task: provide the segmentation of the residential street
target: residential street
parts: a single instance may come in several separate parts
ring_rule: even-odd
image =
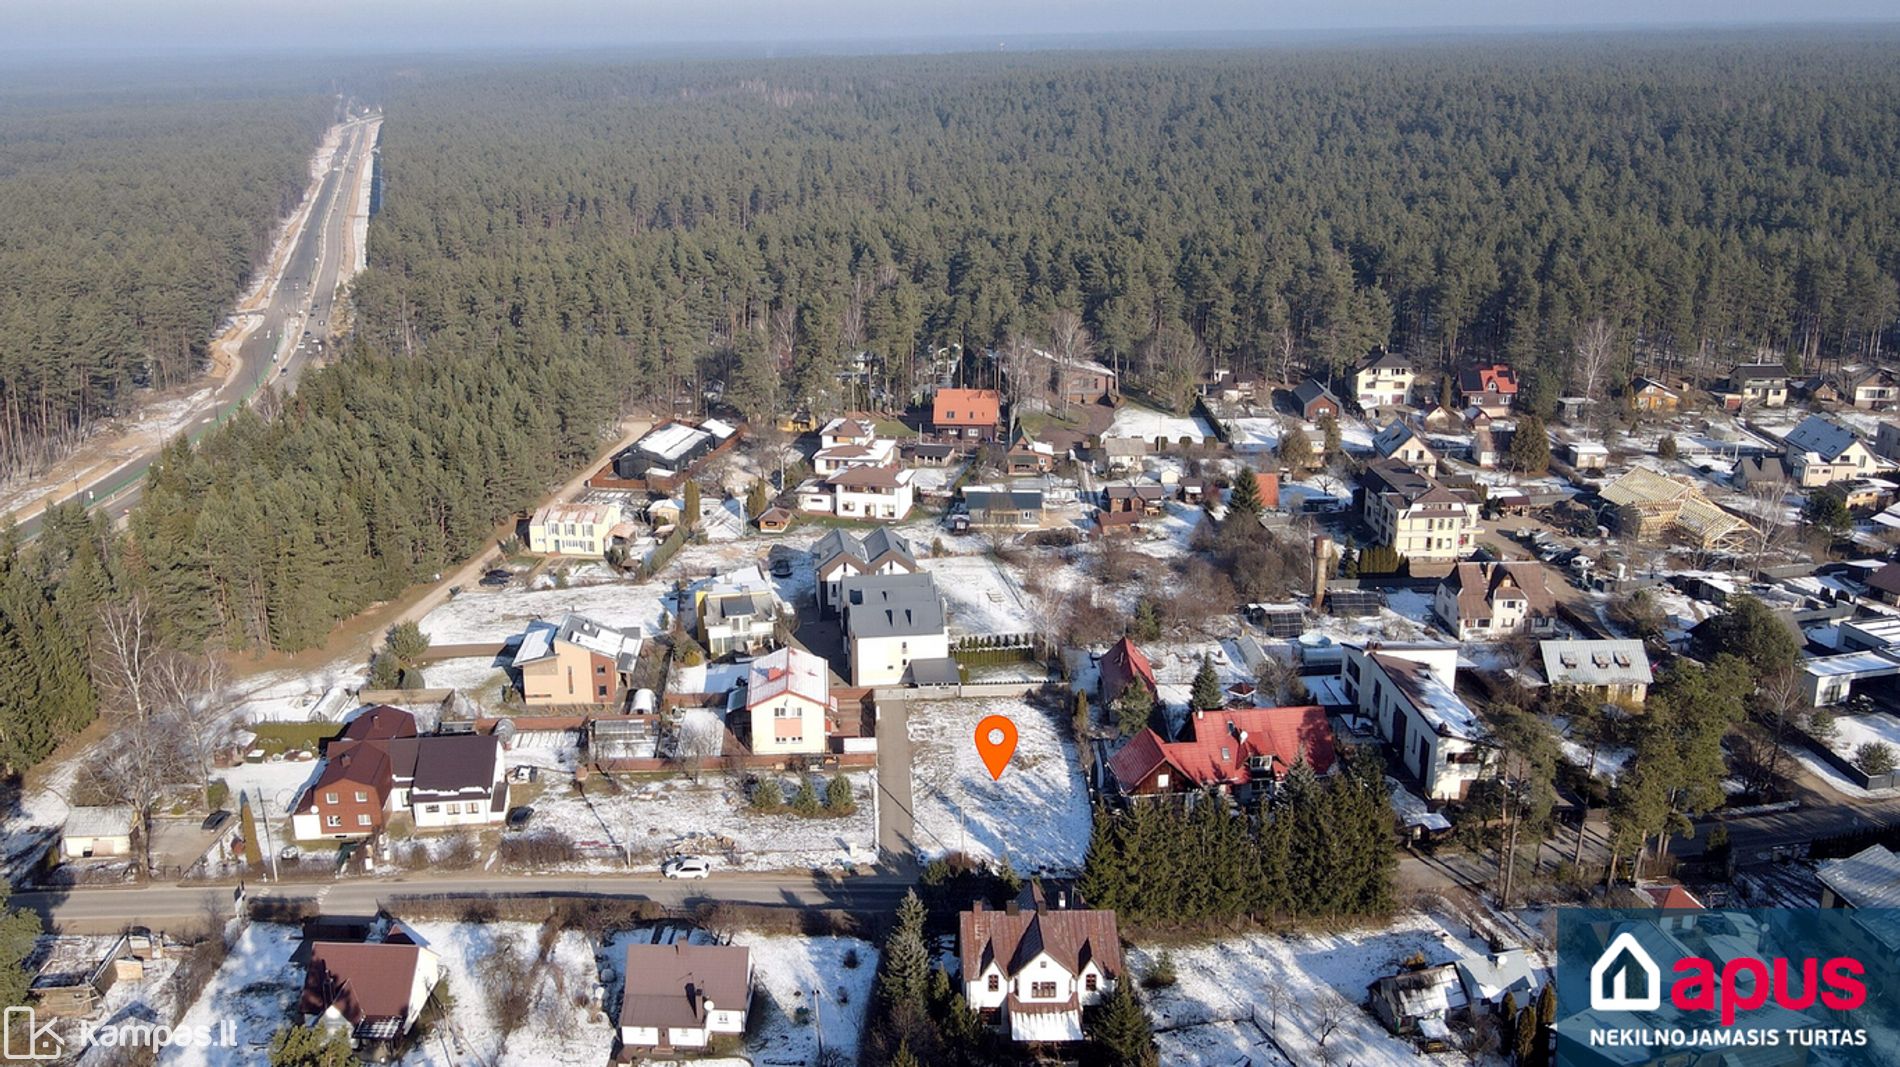
[[[709,902],[859,910],[890,910],[912,882],[907,875],[883,873],[842,876],[788,873],[729,873],[698,881],[669,879],[646,873],[618,875],[491,875],[478,872],[427,873],[315,884],[247,885],[249,899],[314,900],[325,914],[347,915],[371,913],[384,903],[398,898],[425,896],[542,898],[592,897],[655,901],[674,907],[690,907]],[[115,932],[129,925],[179,929],[204,921],[209,914],[230,915],[236,887],[228,885],[198,887],[156,885],[138,888],[95,888],[15,894],[12,905],[37,911],[52,928],[68,932]]]

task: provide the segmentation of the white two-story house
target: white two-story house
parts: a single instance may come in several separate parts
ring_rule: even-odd
[[[907,685],[913,664],[924,660],[939,663],[949,660],[949,641],[944,604],[929,573],[865,575],[846,578],[841,584],[840,601],[841,621],[848,649],[852,686],[863,687]]]
[[[798,489],[797,498],[800,509],[811,513],[834,515],[841,518],[884,521],[897,521],[906,518],[914,504],[913,471],[893,463],[879,466],[851,466],[839,470],[822,480],[807,482]]]
[[[830,694],[828,667],[824,659],[798,648],[786,647],[751,661],[741,701],[746,713],[745,728],[753,754],[764,756],[823,753],[826,749],[829,723],[837,715],[837,700]]]
[[[1545,565],[1535,561],[1503,562],[1462,561],[1458,563],[1435,590],[1433,609],[1440,622],[1459,640],[1501,637],[1528,632],[1544,636],[1555,632],[1555,606]]]
[[[960,915],[958,943],[966,1001],[986,1024],[1003,1028],[1018,1042],[1072,1042],[1084,1039],[1083,1009],[1099,1004],[1123,977],[1124,963],[1116,916],[1112,911],[1050,907],[1037,886],[1031,889],[1029,905],[999,912],[977,905]]]
[[[1454,644],[1367,644],[1362,646],[1344,645],[1343,680],[1349,698],[1399,757],[1401,764],[1416,779],[1428,801],[1462,800],[1474,782],[1489,773],[1491,742],[1482,720],[1454,691],[1458,646]]]

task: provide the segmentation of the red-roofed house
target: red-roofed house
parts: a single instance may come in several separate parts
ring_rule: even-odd
[[[1459,373],[1459,387],[1465,409],[1476,408],[1493,417],[1509,414],[1518,391],[1518,382],[1514,369],[1507,364],[1494,363],[1465,369]]]
[[[937,391],[933,399],[932,427],[935,432],[946,437],[972,441],[989,441],[997,438],[1000,421],[1000,392],[989,389],[945,388]]]
[[[1151,729],[1144,729],[1110,760],[1109,768],[1122,794],[1130,796],[1170,795],[1211,788],[1237,794],[1245,801],[1256,787],[1278,782],[1300,761],[1322,776],[1331,772],[1337,762],[1334,738],[1324,708],[1316,706],[1270,708],[1236,708],[1195,712],[1188,724],[1188,736],[1181,741],[1165,742]]]
[[[816,754],[826,751],[829,725],[837,714],[837,703],[829,691],[828,665],[822,658],[797,648],[786,647],[751,661],[745,697],[751,751],[758,755]]]
[[[318,942],[311,947],[298,1009],[306,1026],[343,1030],[350,1035],[352,1045],[367,1059],[391,1053],[415,1022],[442,974],[438,956],[429,949],[413,943]]]
[[[1105,707],[1112,707],[1127,688],[1138,681],[1146,687],[1151,698],[1158,698],[1158,685],[1151,663],[1125,635],[1102,658],[1099,664],[1100,678],[1100,696]]]
[[[415,718],[410,712],[387,705],[378,705],[362,712],[348,722],[336,740],[341,741],[368,741],[418,737],[418,732]]]
[[[1071,1042],[1083,1039],[1083,1009],[1101,1003],[1124,973],[1123,954],[1115,912],[1105,910],[1048,908],[1039,887],[1031,889],[1031,907],[997,913],[978,905],[960,915],[958,943],[966,1000],[987,1024],[1005,1027],[1013,1040],[1023,1042]]]

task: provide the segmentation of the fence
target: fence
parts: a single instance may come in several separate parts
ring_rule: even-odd
[[[1864,789],[1875,790],[1893,788],[1900,785],[1900,770],[1878,775],[1870,775],[1854,764],[1852,760],[1835,751],[1828,745],[1796,726],[1794,730],[1799,738],[1812,751],[1855,784]]]
[[[451,688],[413,689],[374,689],[364,688],[357,693],[359,701],[364,704],[417,705],[440,703],[450,698],[457,691]]]

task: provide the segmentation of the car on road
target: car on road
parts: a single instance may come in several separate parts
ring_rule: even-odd
[[[507,814],[505,824],[506,829],[510,831],[522,831],[531,823],[536,810],[531,806],[524,805],[512,808]]]
[[[662,866],[662,873],[665,877],[675,879],[706,879],[710,873],[710,864],[705,858],[691,856],[681,856],[666,861]]]

